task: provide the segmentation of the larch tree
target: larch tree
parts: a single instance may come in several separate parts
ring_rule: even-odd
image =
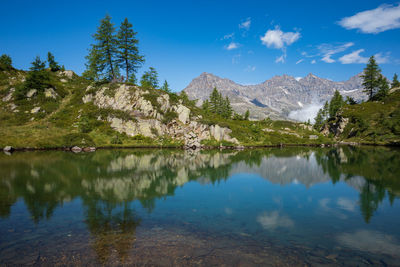
[[[141,80],[140,82],[142,87],[147,88],[151,87],[152,88],[157,89],[158,87],[158,74],[154,67],[150,67],[148,71],[144,72],[144,73],[141,78]]]
[[[93,52],[91,51],[89,55],[96,57],[92,61],[96,63],[98,71],[104,75],[107,79],[112,80],[116,78],[115,69],[115,57],[117,53],[117,41],[115,35],[115,30],[114,25],[111,21],[111,16],[107,15],[100,21],[100,25],[97,30],[97,31],[93,36],[96,42],[92,47]],[[89,57],[89,67],[92,60]]]
[[[130,81],[130,76],[135,73],[140,66],[144,63],[144,57],[139,54],[138,44],[139,42],[136,36],[137,32],[134,31],[131,22],[130,24],[127,18],[121,23],[120,28],[118,32],[116,37],[117,45],[118,50],[116,60],[120,68],[125,69],[126,77],[126,81]]]
[[[164,82],[161,88],[160,89],[168,93],[170,92],[170,90],[168,82],[165,80],[164,81]]]
[[[376,92],[376,88],[378,87],[378,79],[380,74],[380,70],[378,65],[373,55],[369,59],[369,60],[362,76],[363,80],[364,92],[368,94],[369,100],[372,100],[373,97]]]
[[[48,52],[47,56],[47,60],[49,67],[52,72],[55,72],[61,70],[61,68],[57,62],[55,60],[54,55],[50,52]]]

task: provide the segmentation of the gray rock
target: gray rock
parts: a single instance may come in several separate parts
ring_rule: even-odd
[[[56,99],[58,95],[57,94],[54,90],[53,88],[47,88],[44,93],[46,98],[51,98]]]
[[[72,79],[75,74],[73,71],[69,70],[64,70],[66,71],[61,71],[57,74],[60,76],[64,76],[70,79]]]
[[[3,97],[2,101],[5,102],[7,102],[11,100],[15,91],[15,88],[11,88],[8,94],[4,97]]]
[[[94,147],[87,147],[83,148],[83,151],[86,152],[95,152],[96,150],[96,148]]]
[[[33,108],[30,112],[31,114],[35,114],[39,112],[41,109],[41,107],[37,107]]]
[[[6,152],[10,152],[14,151],[14,148],[11,146],[7,146],[3,148],[3,151]]]
[[[26,96],[29,98],[30,98],[36,95],[37,94],[37,90],[36,89],[32,89],[30,90],[29,90]]]
[[[75,153],[78,153],[82,151],[82,148],[78,147],[79,146],[75,146],[71,148],[71,151]]]

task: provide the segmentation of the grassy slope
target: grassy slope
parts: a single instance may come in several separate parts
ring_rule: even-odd
[[[384,101],[374,102],[367,102],[356,105],[348,105],[343,108],[343,117],[349,118],[349,123],[340,137],[342,140],[356,142],[374,144],[400,144],[400,89],[390,94]]]
[[[62,83],[56,74],[51,73],[52,84],[59,96],[56,100],[45,98],[41,93],[29,100],[14,101],[19,112],[11,112],[8,103],[4,103],[1,99],[9,93],[10,88],[21,86],[24,72],[19,71],[5,73],[0,71],[0,147],[8,145],[15,147],[45,148],[58,147],[70,147],[74,145],[85,146],[112,146],[121,147],[144,146],[181,146],[183,142],[174,140],[166,136],[160,136],[155,139],[139,136],[129,137],[113,130],[107,122],[96,120],[99,116],[105,119],[109,114],[126,119],[134,119],[130,114],[113,110],[100,109],[91,103],[84,104],[82,100],[85,90],[90,83],[84,79],[76,76],[66,83]],[[227,120],[213,114],[206,114],[191,101],[182,103],[189,107],[194,115],[199,115],[203,117],[202,122],[211,125],[218,124],[223,127],[228,127],[233,131],[231,136],[237,138],[241,144],[249,146],[262,145],[299,144],[329,143],[330,139],[324,137],[314,131],[306,130],[299,124],[287,121],[241,121]],[[154,106],[158,108],[156,99],[162,92],[158,90],[151,89],[146,97]],[[219,146],[221,142],[212,140],[204,142],[204,145]],[[175,94],[169,94],[172,103],[179,101],[180,97]],[[36,114],[29,113],[36,106],[41,106],[41,111]],[[116,84],[106,84],[110,89],[111,95]],[[309,139],[309,135],[319,135],[318,140]],[[82,124],[86,126],[86,130],[82,131]],[[231,145],[227,142],[222,142],[223,145]],[[264,131],[267,127],[268,131]]]

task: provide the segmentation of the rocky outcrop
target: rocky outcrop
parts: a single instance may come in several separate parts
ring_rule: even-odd
[[[75,73],[73,71],[69,70],[64,70],[66,71],[59,71],[58,74],[59,76],[69,78],[67,79],[72,79],[74,77]]]
[[[168,94],[161,93],[156,99],[158,106],[153,106],[151,101],[147,100],[146,96],[150,92],[141,90],[134,86],[130,86],[123,84],[115,88],[104,87],[98,88],[93,94],[93,87],[89,86],[86,90],[87,94],[83,96],[82,101],[85,103],[91,102],[99,108],[119,110],[127,113],[133,118],[129,119],[125,118],[124,119],[111,115],[106,118],[112,128],[117,131],[133,137],[139,135],[152,138],[156,138],[162,136],[168,136],[174,139],[182,141],[185,147],[190,148],[200,148],[203,140],[214,139],[218,141],[226,140],[234,144],[239,144],[238,140],[230,136],[232,131],[228,128],[215,125],[210,126],[200,123],[201,116],[191,116],[191,110],[180,102],[172,104]],[[169,122],[163,122],[164,114],[170,110],[176,113],[177,117]]]
[[[45,88],[44,94],[46,98],[51,98],[56,99],[58,95],[57,94],[54,90],[53,88],[47,88],[46,90]]]
[[[340,115],[338,115],[335,120],[327,123],[322,127],[321,133],[326,136],[330,135],[328,134],[332,134],[336,137],[338,137],[343,133],[345,128],[349,122],[349,118],[345,118]]]

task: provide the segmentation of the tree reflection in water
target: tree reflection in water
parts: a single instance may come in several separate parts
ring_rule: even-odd
[[[239,151],[194,151],[166,150],[106,150],[89,153],[74,154],[63,152],[40,152],[16,153],[11,156],[0,155],[0,217],[5,218],[10,216],[11,208],[18,199],[23,200],[35,223],[50,218],[56,208],[76,198],[81,199],[85,210],[85,221],[93,239],[93,247],[101,263],[106,265],[115,250],[122,263],[135,240],[135,231],[141,220],[132,207],[132,202],[138,201],[150,212],[155,208],[156,200],[174,195],[175,190],[190,181],[213,184],[226,179],[237,173],[255,173],[272,183],[289,184],[295,181],[309,187],[329,180],[335,183],[342,181],[359,191],[360,209],[365,221],[369,222],[386,196],[392,204],[400,195],[400,151],[395,149],[372,147],[350,147],[316,148],[299,147],[279,149],[259,149]]]

